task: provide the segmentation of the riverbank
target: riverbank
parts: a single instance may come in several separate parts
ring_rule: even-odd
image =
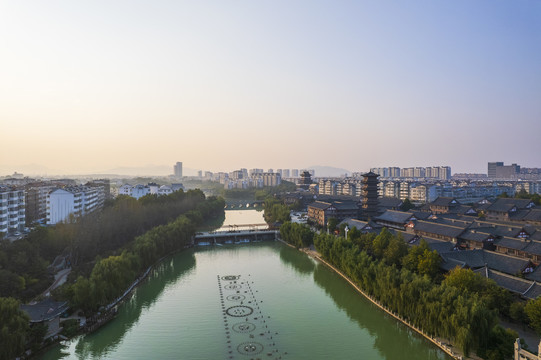
[[[305,248],[303,249],[298,249],[312,258],[322,263],[346,280],[349,284],[367,299],[379,308],[394,318],[415,331],[419,334],[424,337],[454,359],[461,360],[482,360],[481,358],[475,355],[471,355],[467,357],[463,355],[459,348],[452,344],[448,343],[443,339],[430,336],[409,322],[387,308],[376,299],[365,292],[360,288],[350,279],[346,275],[323,259],[317,251]],[[281,239],[277,238],[277,240],[293,248],[296,248],[294,246],[286,242]]]

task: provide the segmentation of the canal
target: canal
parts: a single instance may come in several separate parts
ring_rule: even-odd
[[[346,281],[323,265],[296,250],[277,242],[201,247],[182,252],[168,258],[156,267],[146,281],[136,289],[132,298],[120,308],[117,318],[93,334],[80,336],[61,346],[57,346],[45,354],[45,359],[324,359],[416,359],[449,359],[445,354],[429,342],[381,311],[353,289]],[[249,210],[248,216],[254,216],[254,210]],[[252,218],[248,223],[259,223]]]

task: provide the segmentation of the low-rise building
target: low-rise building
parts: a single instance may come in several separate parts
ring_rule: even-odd
[[[321,226],[326,226],[329,219],[332,218],[336,218],[339,222],[347,218],[357,218],[359,215],[359,208],[358,203],[351,201],[336,201],[330,202],[316,201],[308,205],[308,213],[307,215],[309,220]]]

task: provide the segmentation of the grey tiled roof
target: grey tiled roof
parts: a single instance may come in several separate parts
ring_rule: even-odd
[[[483,211],[487,209],[492,204],[476,204],[475,207],[475,209],[479,211]]]
[[[490,233],[480,232],[476,230],[470,229],[466,229],[466,231],[462,233],[459,237],[461,239],[468,241],[480,242],[481,243],[489,237],[492,235]]]
[[[533,235],[531,235],[529,239],[539,241],[541,241],[541,231],[538,230],[534,232]]]
[[[523,210],[518,210],[509,214],[511,220],[514,221],[520,221],[531,211],[527,209],[521,209]]]
[[[473,210],[475,211],[471,206],[463,205],[459,205],[452,207],[450,210],[450,212],[458,214],[466,215],[467,212],[471,210]],[[468,215],[470,216],[477,215],[476,211],[474,215]]]
[[[414,228],[415,232],[420,231],[425,232],[430,234],[434,234],[456,238],[465,230],[464,226],[461,227],[435,223],[428,221],[417,221]]]
[[[456,199],[451,197],[442,197],[440,196],[432,202],[431,201],[430,205],[437,206],[451,206],[455,205],[450,203],[454,200],[456,201]],[[457,204],[458,206],[458,203]]]
[[[527,243],[525,241],[518,239],[508,237],[504,237],[500,239],[498,239],[493,243],[497,246],[501,246],[507,248],[518,250],[521,250],[526,247]]]
[[[485,262],[483,258],[483,250],[468,250],[464,251],[453,251],[445,253],[440,254],[442,258],[445,263],[459,263],[463,264],[463,267],[477,268],[485,266]]]
[[[413,215],[412,213],[392,210],[387,210],[382,214],[376,217],[375,220],[380,221],[378,220],[389,222],[402,224],[406,224]]]
[[[541,294],[541,286],[540,284],[536,282],[531,288],[531,289],[526,292],[523,296],[530,299],[537,299]]]
[[[439,254],[452,251],[455,246],[455,244],[451,242],[437,240],[435,239],[431,239],[424,237],[424,238],[428,243],[430,249],[432,250],[436,250]]]
[[[507,255],[485,250],[467,250],[465,251],[454,251],[440,254],[444,261],[453,264],[457,262],[464,264],[462,265],[474,269],[486,266],[490,269],[498,271],[512,275],[520,273],[530,264],[530,260],[509,256]]]
[[[57,302],[48,298],[40,302],[32,305],[21,305],[20,308],[29,315],[31,322],[37,322],[49,320],[54,318],[58,316],[64,312],[68,307],[68,302]]]
[[[444,241],[423,236],[419,236],[408,232],[392,230],[395,232],[393,233],[398,233],[402,234],[405,242],[412,246],[417,246],[421,244],[421,240],[425,240],[428,244],[428,245],[431,250],[435,250],[439,253],[443,253],[452,251],[456,244],[448,241]],[[414,242],[409,242],[415,239],[416,238]]]
[[[541,294],[541,286],[534,281],[524,279],[489,269],[487,267],[483,267],[478,269],[474,270],[474,272],[486,278],[491,279],[495,281],[497,285],[508,290],[522,295],[527,298],[534,299]]]
[[[489,211],[504,212],[508,211],[515,206],[519,209],[526,209],[526,206],[531,203],[531,200],[527,199],[504,198],[499,198],[492,204],[486,209]]]
[[[524,249],[524,248],[528,244],[522,240],[517,239],[508,237],[504,237],[495,241],[494,240],[494,245],[499,246],[500,246],[511,249],[520,250]]]
[[[440,268],[441,268],[447,271],[450,271],[457,267],[462,268],[466,267],[467,266],[465,262],[450,258],[445,260],[440,264]]]
[[[524,251],[530,254],[537,255],[541,255],[541,242],[535,241],[527,241],[527,244],[523,250]]]
[[[403,203],[400,199],[392,197],[382,197],[378,199],[378,204],[380,207],[389,208],[397,208]]]
[[[350,218],[346,219],[345,219],[339,224],[347,224],[350,229],[354,227],[360,230],[366,226],[369,225],[374,229],[374,232],[379,232],[382,227],[382,226],[379,225],[372,222],[368,222]]]
[[[541,282],[541,266],[539,266],[535,268],[533,272],[526,275],[525,274],[526,279],[533,280],[538,281],[536,282]]]
[[[465,228],[471,226],[472,221],[469,219],[458,218],[452,214],[440,214],[437,219],[433,220],[428,220],[430,221],[438,223],[452,226],[461,227]]]
[[[358,210],[359,207],[358,206],[356,202],[350,201],[336,201],[331,204],[334,206],[339,210]]]
[[[316,201],[312,203],[307,206],[310,207],[316,208],[322,210],[324,210],[331,206],[331,204],[326,202]]]
[[[495,281],[499,286],[516,293],[523,294],[527,291],[532,287],[533,282],[514,276],[509,275],[496,271],[488,269],[489,278]]]
[[[522,220],[527,221],[536,221],[541,222],[541,209],[532,209],[527,215],[522,218]]]
[[[412,214],[419,220],[424,220],[433,214],[430,212],[425,212],[411,209],[411,210],[407,211]]]
[[[508,274],[513,275],[517,274],[521,272],[530,264],[530,260],[515,257],[490,251],[483,250],[483,258],[489,269],[500,271]]]

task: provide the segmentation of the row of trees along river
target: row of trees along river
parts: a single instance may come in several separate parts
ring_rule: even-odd
[[[29,327],[28,318],[19,308],[20,303],[33,298],[47,288],[53,281],[46,268],[58,254],[69,255],[72,267],[69,281],[54,292],[56,300],[68,300],[73,309],[82,309],[90,315],[119,296],[149,266],[162,257],[187,246],[196,229],[207,220],[224,216],[225,201],[221,198],[212,197],[206,198],[200,190],[179,191],[167,196],[148,195],[137,200],[126,196],[120,196],[107,204],[102,211],[52,227],[38,227],[27,238],[11,243],[4,241],[0,244],[0,350],[0,359],[10,359],[20,354],[27,346],[38,348],[44,335],[43,327]]]
[[[454,343],[467,355],[473,351],[482,358],[493,360],[511,358],[513,351],[513,344],[518,335],[516,331],[502,328],[499,324],[499,317],[511,319],[524,325],[528,324],[541,334],[541,300],[530,301],[525,305],[523,301],[506,290],[497,286],[494,281],[484,278],[470,270],[457,268],[444,275],[439,268],[441,259],[436,252],[430,250],[427,243],[423,241],[419,246],[408,247],[400,235],[394,235],[384,228],[379,234],[361,234],[356,228],[350,229],[347,241],[342,230],[341,235],[337,236],[314,232],[304,225],[286,222],[280,228],[281,239],[297,247],[306,247],[313,244],[322,257],[349,277],[357,286],[391,310],[430,335],[442,338]]]

